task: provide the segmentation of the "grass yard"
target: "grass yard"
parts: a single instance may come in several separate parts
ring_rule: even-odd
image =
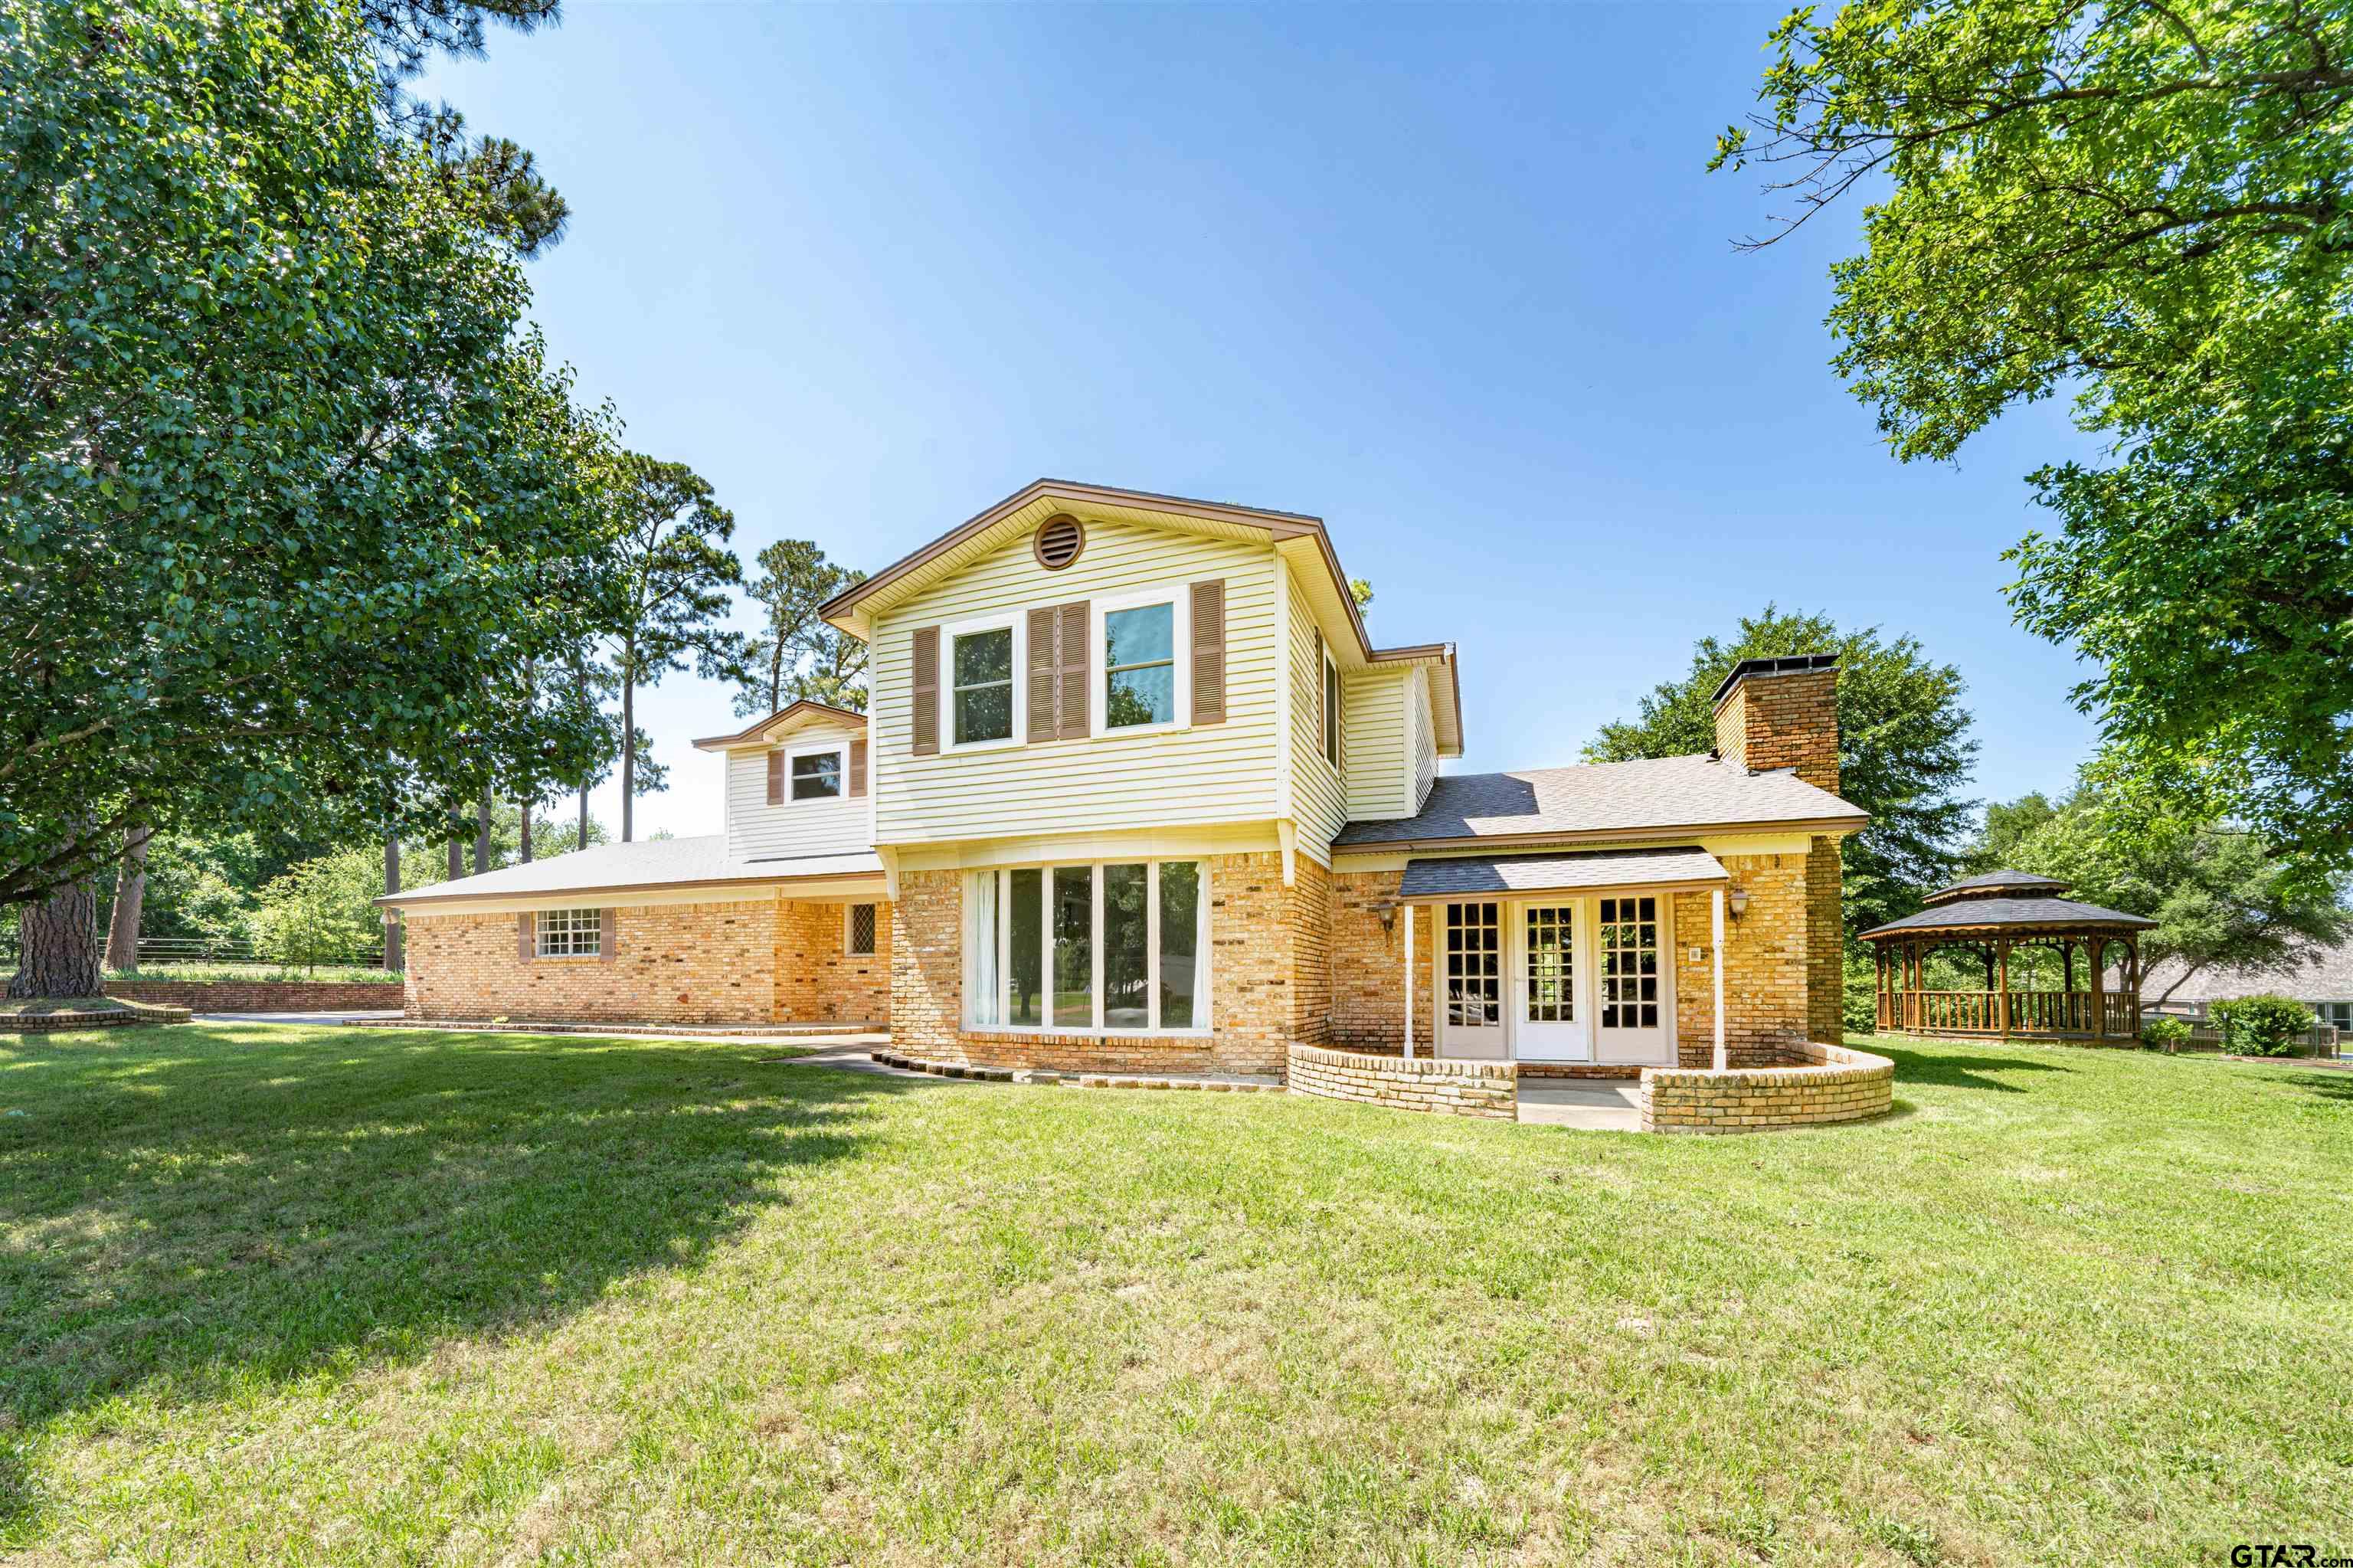
[[[319,1563],[2212,1563],[2244,1540],[2353,1552],[2353,1074],[2116,1053],[1918,1044],[1899,1051],[1898,1117],[1861,1128],[1709,1141],[1451,1121],[1307,1099],[909,1082],[778,1063],[750,1044],[191,1026],[0,1040],[0,1551],[23,1562]]]

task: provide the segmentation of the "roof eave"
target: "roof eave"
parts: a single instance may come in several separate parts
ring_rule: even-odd
[[[1837,837],[1861,830],[1869,821],[1863,814],[1851,816],[1706,823],[1685,823],[1654,827],[1581,829],[1446,837],[1412,837],[1333,842],[1334,855],[1408,853],[1444,849],[1473,849],[1494,846],[1665,842],[1704,834],[1715,835],[1765,832],[1808,832]]]

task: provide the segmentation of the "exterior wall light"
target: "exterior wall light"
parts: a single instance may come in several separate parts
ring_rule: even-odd
[[[1741,917],[1745,911],[1748,902],[1748,894],[1745,889],[1734,888],[1728,891],[1727,905],[1729,915],[1736,920]]]

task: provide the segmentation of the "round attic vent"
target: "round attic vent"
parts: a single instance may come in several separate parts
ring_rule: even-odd
[[[1075,562],[1084,546],[1083,528],[1076,518],[1066,514],[1051,517],[1039,527],[1033,538],[1033,550],[1038,562],[1049,571],[1058,571]]]

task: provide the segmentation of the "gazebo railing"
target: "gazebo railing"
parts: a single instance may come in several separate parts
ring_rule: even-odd
[[[2109,993],[2097,996],[2087,991],[2014,991],[2009,993],[2008,1033],[2013,1035],[2094,1035],[2094,1001],[2105,1017],[2098,1033],[2129,1038],[2138,1034],[2138,1009],[2132,996]],[[1879,1027],[1884,1031],[2000,1036],[2005,1030],[1999,991],[1883,991],[1879,998]]]

